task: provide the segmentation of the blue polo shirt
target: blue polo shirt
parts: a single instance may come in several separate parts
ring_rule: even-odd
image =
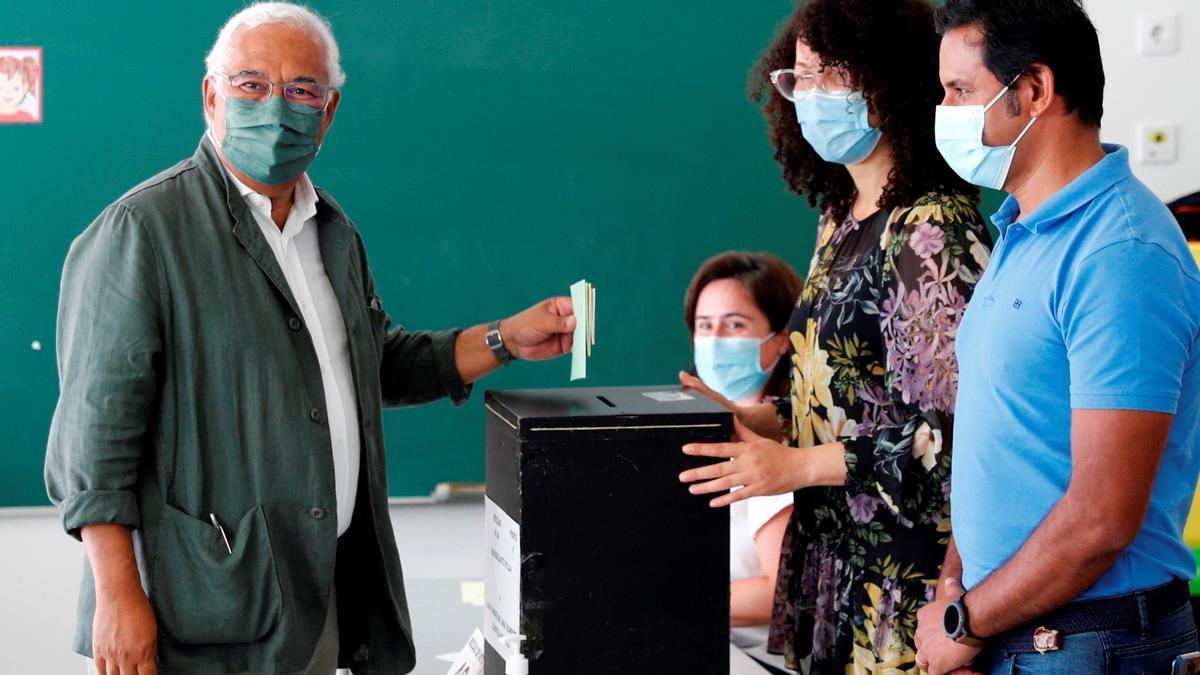
[[[1011,195],[992,219],[1002,234],[961,323],[956,344],[960,378],[954,426],[951,503],[954,538],[963,562],[965,588],[979,584],[1015,554],[1068,488],[1071,466],[1070,422],[1072,409],[1125,409],[1175,414],[1144,523],[1134,542],[1080,599],[1113,596],[1195,575],[1195,560],[1181,537],[1200,466],[1200,274],[1176,221],[1158,198],[1130,172],[1126,148],[1106,145],[1104,158],[1018,223],[1019,206]]]

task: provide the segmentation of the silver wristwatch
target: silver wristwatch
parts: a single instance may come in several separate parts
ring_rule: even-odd
[[[500,324],[500,320],[495,320],[488,325],[484,338],[486,346],[490,349],[500,364],[504,365],[509,363],[515,359],[514,355],[505,347],[501,333],[499,329]]]

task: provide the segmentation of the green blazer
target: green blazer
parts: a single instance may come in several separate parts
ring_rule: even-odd
[[[338,538],[332,454],[319,363],[292,291],[242,197],[230,183],[207,137],[192,157],[145,182],[105,209],[72,245],[64,267],[58,318],[57,352],[61,391],[49,436],[45,472],[48,493],[73,537],[87,524],[116,523],[132,526],[144,550],[144,582],[158,621],[160,673],[293,672],[306,666],[325,619],[332,584],[337,583],[343,665],[359,675],[408,672],[415,662],[400,562],[389,517],[381,407],[424,403],[447,395],[458,405],[470,395],[453,362],[456,330],[434,333],[394,329],[377,296],[360,235],[338,205],[319,189],[317,220],[323,262],[345,322],[360,414],[362,453],[359,489],[351,527]],[[75,651],[90,656],[95,595],[91,569],[85,565],[77,619]],[[210,520],[210,513],[223,525],[232,553]]]

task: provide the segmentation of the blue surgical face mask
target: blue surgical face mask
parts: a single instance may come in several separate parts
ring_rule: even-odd
[[[855,164],[866,159],[877,145],[881,136],[880,131],[869,124],[869,114],[865,99],[860,93],[830,94],[815,90],[794,101],[798,120],[804,138],[824,161],[841,164]]]
[[[283,96],[273,96],[264,102],[225,97],[225,133],[221,146],[224,156],[245,175],[258,182],[269,185],[287,183],[303,173],[312,163],[319,149],[318,137],[325,110],[286,101]]]
[[[999,92],[987,105],[937,106],[935,117],[935,141],[937,147],[949,166],[964,180],[977,186],[999,190],[1003,188],[1014,157],[1016,146],[1037,119],[1033,117],[1010,146],[986,146],[983,142],[986,113],[1011,87],[1011,83]]]
[[[762,369],[760,350],[762,344],[773,337],[773,333],[763,338],[699,336],[694,337],[694,361],[698,377],[710,387],[732,401],[736,401],[752,397],[759,393],[768,380],[774,365],[766,369]]]

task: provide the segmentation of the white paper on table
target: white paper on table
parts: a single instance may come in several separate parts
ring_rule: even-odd
[[[461,651],[448,670],[446,675],[482,675],[484,671],[484,639],[480,630],[476,628]]]

